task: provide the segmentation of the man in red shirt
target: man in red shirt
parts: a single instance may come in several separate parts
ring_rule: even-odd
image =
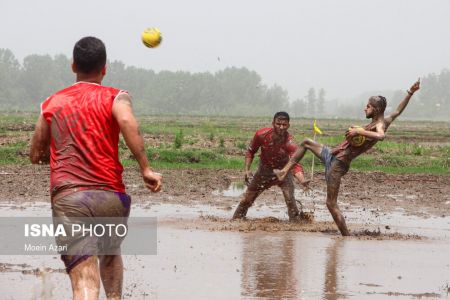
[[[298,178],[301,184],[308,185],[303,176],[303,170],[300,164],[296,164],[292,172],[285,178],[281,181],[277,180],[273,170],[283,166],[289,161],[290,156],[296,152],[297,148],[292,136],[288,132],[290,118],[287,112],[277,112],[274,116],[272,124],[273,128],[263,128],[257,131],[248,148],[245,160],[245,181],[248,187],[242,200],[234,212],[233,219],[241,219],[246,216],[248,209],[262,192],[274,185],[278,185],[282,190],[288,210],[289,221],[296,221],[300,216],[294,196],[294,187],[292,173]],[[261,147],[260,162],[257,172],[253,175],[250,169],[254,156]]]
[[[50,161],[50,174],[52,209],[53,218],[85,217],[89,218],[104,217],[128,218],[131,199],[125,192],[125,187],[122,181],[123,168],[119,161],[118,152],[119,133],[121,132],[127,145],[139,163],[141,174],[146,187],[155,193],[161,189],[161,176],[150,169],[137,121],[133,114],[131,97],[125,91],[100,85],[106,73],[106,50],[102,41],[94,37],[84,37],[74,45],[72,70],[76,75],[76,83],[54,94],[44,101],[41,106],[41,114],[37,122],[30,149],[30,161],[36,164]],[[61,255],[71,280],[74,299],[98,299],[101,279],[108,299],[121,299],[122,293],[123,265],[120,250],[121,239],[117,239],[113,244],[117,247],[117,255]],[[92,239],[81,238],[69,246],[78,246],[84,249],[89,248]]]

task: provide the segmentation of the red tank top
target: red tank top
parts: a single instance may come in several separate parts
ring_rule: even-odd
[[[41,109],[43,116],[50,127],[51,132],[50,155],[50,174],[51,195],[53,200],[55,195],[68,194],[79,190],[94,189],[110,190],[120,192],[125,192],[125,187],[122,181],[123,168],[118,157],[119,126],[112,115],[112,105],[117,95],[124,92],[114,88],[102,86],[98,84],[85,82],[78,82],[64,89],[51,96],[42,103]]]

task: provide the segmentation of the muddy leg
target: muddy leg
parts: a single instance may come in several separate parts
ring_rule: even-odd
[[[280,185],[288,210],[288,214],[290,222],[291,221],[295,221],[299,220],[300,216],[298,208],[295,200],[294,193],[294,186],[292,176],[291,174],[288,174],[288,177],[284,179],[284,180]]]
[[[120,300],[122,295],[123,271],[123,264],[121,255],[105,255],[100,257],[100,272],[101,278],[105,291],[108,300]]]
[[[274,170],[275,175],[276,175],[279,181],[283,180],[288,173],[291,168],[304,157],[305,154],[307,149],[308,149],[315,155],[320,159],[323,146],[323,145],[313,140],[307,138],[299,145],[297,150],[286,165],[280,170]]]
[[[70,271],[69,276],[71,281],[73,294],[73,300],[95,300],[99,298],[100,280],[98,264],[98,260],[96,256],[91,256],[76,266]]]
[[[343,237],[344,236],[348,236],[350,235],[346,225],[345,219],[340,210],[337,204],[337,201],[341,179],[339,175],[335,177],[331,178],[327,184],[327,207],[331,214]]]
[[[270,176],[267,176],[267,169],[260,166],[255,174],[248,187],[244,194],[243,198],[236,209],[232,218],[233,219],[240,219],[245,218],[249,207],[250,207],[258,196],[266,189],[270,186],[270,182],[271,180]]]
[[[257,191],[247,190],[244,195],[244,199],[240,202],[233,215],[232,219],[240,219],[245,218],[246,215],[249,207],[250,207],[262,191]]]

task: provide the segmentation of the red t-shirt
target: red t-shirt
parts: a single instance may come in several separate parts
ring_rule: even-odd
[[[256,132],[248,148],[246,153],[246,157],[253,158],[259,148],[261,148],[260,159],[262,163],[275,169],[275,168],[279,169],[283,168],[293,154],[297,151],[298,147],[293,141],[293,137],[288,133],[284,141],[278,144],[274,144],[272,140],[273,132],[273,128],[262,128]],[[303,173],[303,169],[301,165],[297,163],[292,170],[294,174],[301,172]]]
[[[112,114],[112,108],[114,100],[119,94],[126,92],[110,87],[102,86],[98,84],[85,82],[78,82],[64,89],[51,96],[42,103],[41,109],[43,116],[50,127],[51,134],[50,153],[50,168],[51,172],[50,179],[52,198],[59,193],[66,194],[79,190],[94,189],[100,189],[121,192],[125,192],[125,187],[122,181],[123,168],[118,157],[118,145],[120,129]]]

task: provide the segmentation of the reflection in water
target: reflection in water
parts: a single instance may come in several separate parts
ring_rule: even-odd
[[[242,262],[241,285],[241,296],[246,297],[277,299],[307,299],[311,298],[331,300],[346,299],[345,293],[340,292],[338,270],[340,266],[341,254],[345,241],[341,239],[318,240],[303,237],[299,239],[298,235],[285,233],[281,235],[275,234],[247,233],[242,236]],[[324,249],[323,253],[320,249]]]
[[[296,298],[298,293],[297,286],[298,286],[295,274],[295,239],[290,235],[274,236],[270,236],[258,234],[244,234],[243,239],[241,286],[241,295],[247,297],[257,297]]]
[[[246,191],[246,187],[243,182],[232,182],[228,188],[224,190],[214,190],[212,193],[213,195],[218,196],[223,195],[221,196],[230,197],[239,197]]]
[[[233,182],[228,188],[222,192],[223,196],[230,197],[239,197],[246,191],[246,187],[243,182]]]
[[[339,254],[341,246],[342,246],[343,240],[339,239],[334,239],[326,250],[327,255],[326,264],[325,276],[324,291],[324,299],[331,300],[344,299],[345,295],[337,293],[338,287],[338,279],[337,270],[339,258]]]

